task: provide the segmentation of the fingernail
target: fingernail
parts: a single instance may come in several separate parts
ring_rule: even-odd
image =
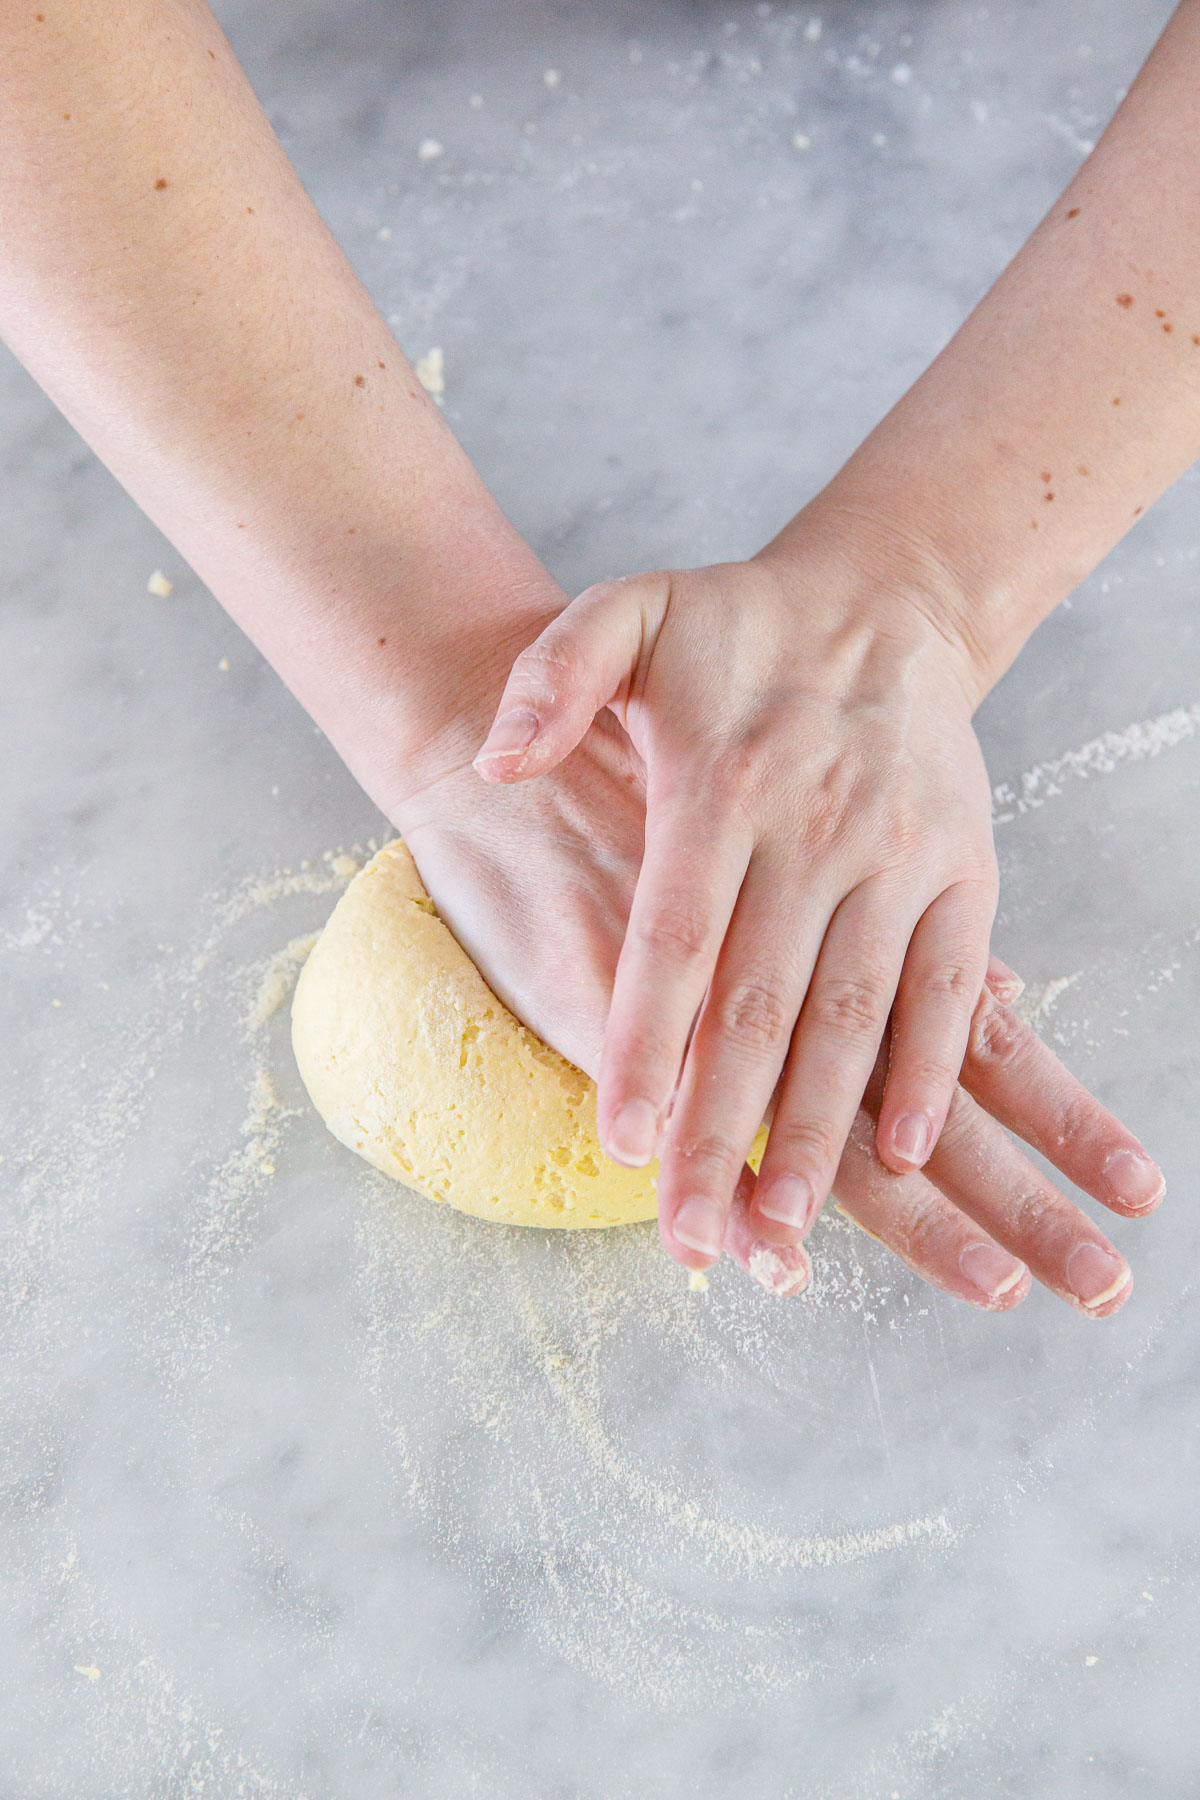
[[[1068,1287],[1086,1309],[1093,1310],[1105,1304],[1123,1290],[1131,1278],[1127,1263],[1116,1252],[1090,1241],[1085,1241],[1076,1245],[1067,1258],[1066,1275]]]
[[[998,958],[993,955],[990,959],[986,979],[986,984],[994,996],[1001,1004],[1010,1005],[1025,991],[1025,981]]]
[[[759,1241],[753,1245],[748,1258],[748,1269],[753,1279],[770,1292],[782,1297],[796,1296],[808,1287],[811,1277],[811,1264],[806,1252],[798,1246],[779,1247]]]
[[[791,1174],[784,1174],[774,1178],[764,1191],[756,1195],[757,1209],[766,1217],[780,1224],[801,1230],[805,1229],[816,1208],[815,1193],[811,1183],[805,1178]]]
[[[1105,1178],[1114,1196],[1128,1206],[1138,1211],[1147,1210],[1158,1202],[1165,1192],[1165,1180],[1161,1172],[1149,1158],[1132,1151],[1124,1150],[1113,1154],[1107,1160],[1104,1167]]]
[[[658,1131],[658,1112],[648,1100],[634,1098],[624,1103],[618,1111],[608,1132],[605,1144],[606,1151],[613,1160],[630,1167],[642,1167],[650,1161],[655,1153]]]
[[[505,756],[515,755],[527,749],[537,734],[539,723],[537,716],[526,708],[516,708],[503,713],[496,719],[486,740],[475,758],[475,763]]]
[[[972,1284],[991,1301],[998,1300],[1013,1289],[1025,1273],[1025,1265],[996,1245],[978,1242],[966,1245],[959,1256],[960,1270]]]
[[[701,1254],[715,1258],[721,1254],[724,1226],[722,1211],[713,1200],[703,1196],[693,1196],[683,1201],[677,1211],[672,1226],[673,1235],[679,1242]]]
[[[919,1166],[927,1156],[932,1136],[931,1122],[924,1115],[910,1114],[900,1118],[893,1129],[892,1137],[895,1154],[901,1159]]]

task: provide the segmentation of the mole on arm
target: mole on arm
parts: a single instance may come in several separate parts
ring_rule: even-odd
[[[354,379],[354,384],[357,388],[361,388],[365,386],[365,377],[359,373]]]
[[[1121,293],[1116,298],[1117,304],[1127,310],[1134,304],[1133,295],[1126,293]]]
[[[166,189],[168,184],[165,178],[160,177],[155,180],[154,187],[156,191],[160,191]]]

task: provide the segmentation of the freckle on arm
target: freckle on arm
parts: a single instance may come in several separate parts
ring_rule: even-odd
[[[1068,210],[1066,216],[1069,220],[1078,217],[1081,209],[1078,207],[1073,207]]]
[[[354,380],[354,384],[357,388],[361,388],[365,386],[365,377],[360,374],[355,376]]]
[[[168,184],[165,178],[160,177],[155,181],[154,186],[156,191],[160,191],[166,189]]]
[[[1117,304],[1127,310],[1135,303],[1132,295],[1127,293],[1121,293],[1116,298]]]

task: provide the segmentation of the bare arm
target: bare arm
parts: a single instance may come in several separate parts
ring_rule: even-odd
[[[832,484],[762,554],[783,557],[809,524],[819,524],[893,542],[911,556],[931,616],[965,654],[971,691],[981,698],[1010,664],[1033,629],[1088,574],[1149,506],[1200,456],[1200,0],[1183,0],[1098,145],[1060,200],[943,352],[860,448]]]
[[[0,332],[51,397],[262,650],[380,804],[392,808],[419,774],[470,754],[456,739],[478,662],[509,641],[515,653],[562,598],[489,497],[298,181],[207,5],[187,0],[0,0]]]

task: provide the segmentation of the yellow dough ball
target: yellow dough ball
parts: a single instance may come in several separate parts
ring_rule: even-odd
[[[485,1220],[542,1227],[597,1228],[654,1218],[656,1164],[634,1171],[611,1163],[598,1143],[595,1119],[596,1084],[518,1021],[498,1000],[433,907],[406,846],[398,840],[387,846],[355,877],[336,907],[299,977],[292,1010],[292,1039],[300,1074],[319,1113],[337,1138],[379,1169],[421,1193]],[[755,1144],[755,1167],[765,1143],[765,1130]]]

